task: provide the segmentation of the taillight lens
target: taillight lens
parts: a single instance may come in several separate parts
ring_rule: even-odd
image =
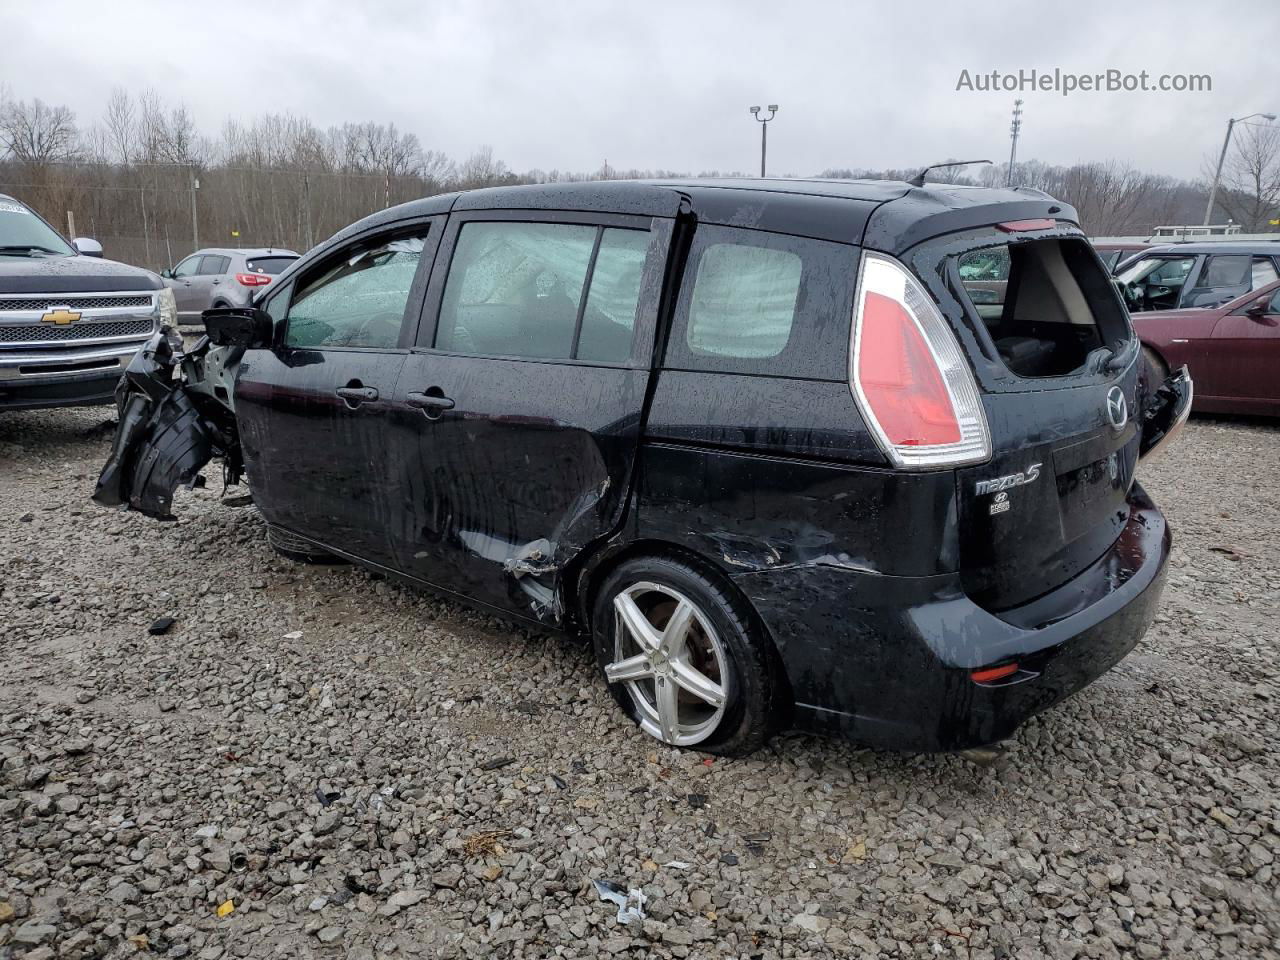
[[[973,376],[953,334],[933,301],[910,272],[898,261],[882,254],[864,253],[861,265],[855,309],[851,355],[851,387],[886,456],[898,467],[923,469],[979,462],[990,458],[990,442],[986,421]]]
[[[271,277],[267,275],[251,273],[237,273],[236,278],[239,283],[245,286],[252,287],[266,285],[271,282]]]

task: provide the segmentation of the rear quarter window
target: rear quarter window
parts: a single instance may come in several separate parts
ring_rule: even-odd
[[[665,364],[669,368],[837,380],[846,380],[849,335],[858,250],[848,245],[744,229],[708,226],[698,228],[688,259]]]

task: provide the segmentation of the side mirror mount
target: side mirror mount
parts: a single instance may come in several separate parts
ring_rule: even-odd
[[[80,255],[98,258],[103,258],[103,247],[99,242],[91,238],[83,237],[78,237],[73,240],[73,245]]]
[[[217,346],[237,346],[247,349],[261,349],[271,346],[274,325],[270,315],[261,309],[247,308],[222,307],[207,310],[202,313],[202,320],[209,338]]]
[[[1245,311],[1246,315],[1258,321],[1267,314],[1268,301],[1261,299],[1249,305]]]

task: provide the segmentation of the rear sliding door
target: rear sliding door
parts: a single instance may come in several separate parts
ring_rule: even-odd
[[[596,214],[496,212],[477,211],[451,217],[431,282],[419,342],[407,358],[394,401],[389,451],[395,476],[392,536],[400,567],[417,578],[499,608],[540,619],[560,619],[554,598],[560,570],[579,549],[620,525],[639,442],[640,419],[650,375],[654,327],[670,233],[670,221]]]

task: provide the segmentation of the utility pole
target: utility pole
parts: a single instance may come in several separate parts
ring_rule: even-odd
[[[1210,224],[1223,165],[1231,142],[1234,125],[1259,116],[1269,121],[1275,121],[1276,115],[1267,113],[1255,113],[1242,118],[1233,118],[1229,119],[1225,136],[1213,179],[1203,222],[1205,226]]]
[[[195,164],[191,162],[189,171],[190,175],[190,198],[193,240],[193,250],[200,250],[198,223],[197,200],[197,191],[199,188],[199,181],[196,177],[195,172]]]
[[[769,115],[765,117],[761,116],[761,106],[750,106],[749,111],[756,120],[761,123],[762,136],[761,145],[761,178],[766,177],[767,129],[767,125],[774,117],[779,108],[776,104],[768,105]]]
[[[309,178],[309,174],[304,172],[303,184],[304,194],[304,202],[306,218],[305,223],[305,235],[306,249],[309,250],[314,246],[312,220]]]
[[[1006,186],[1012,186],[1015,168],[1017,147],[1022,121],[1022,106],[1024,101],[1020,99],[1015,99],[1010,128],[1011,138],[1011,149],[1006,181]]]

